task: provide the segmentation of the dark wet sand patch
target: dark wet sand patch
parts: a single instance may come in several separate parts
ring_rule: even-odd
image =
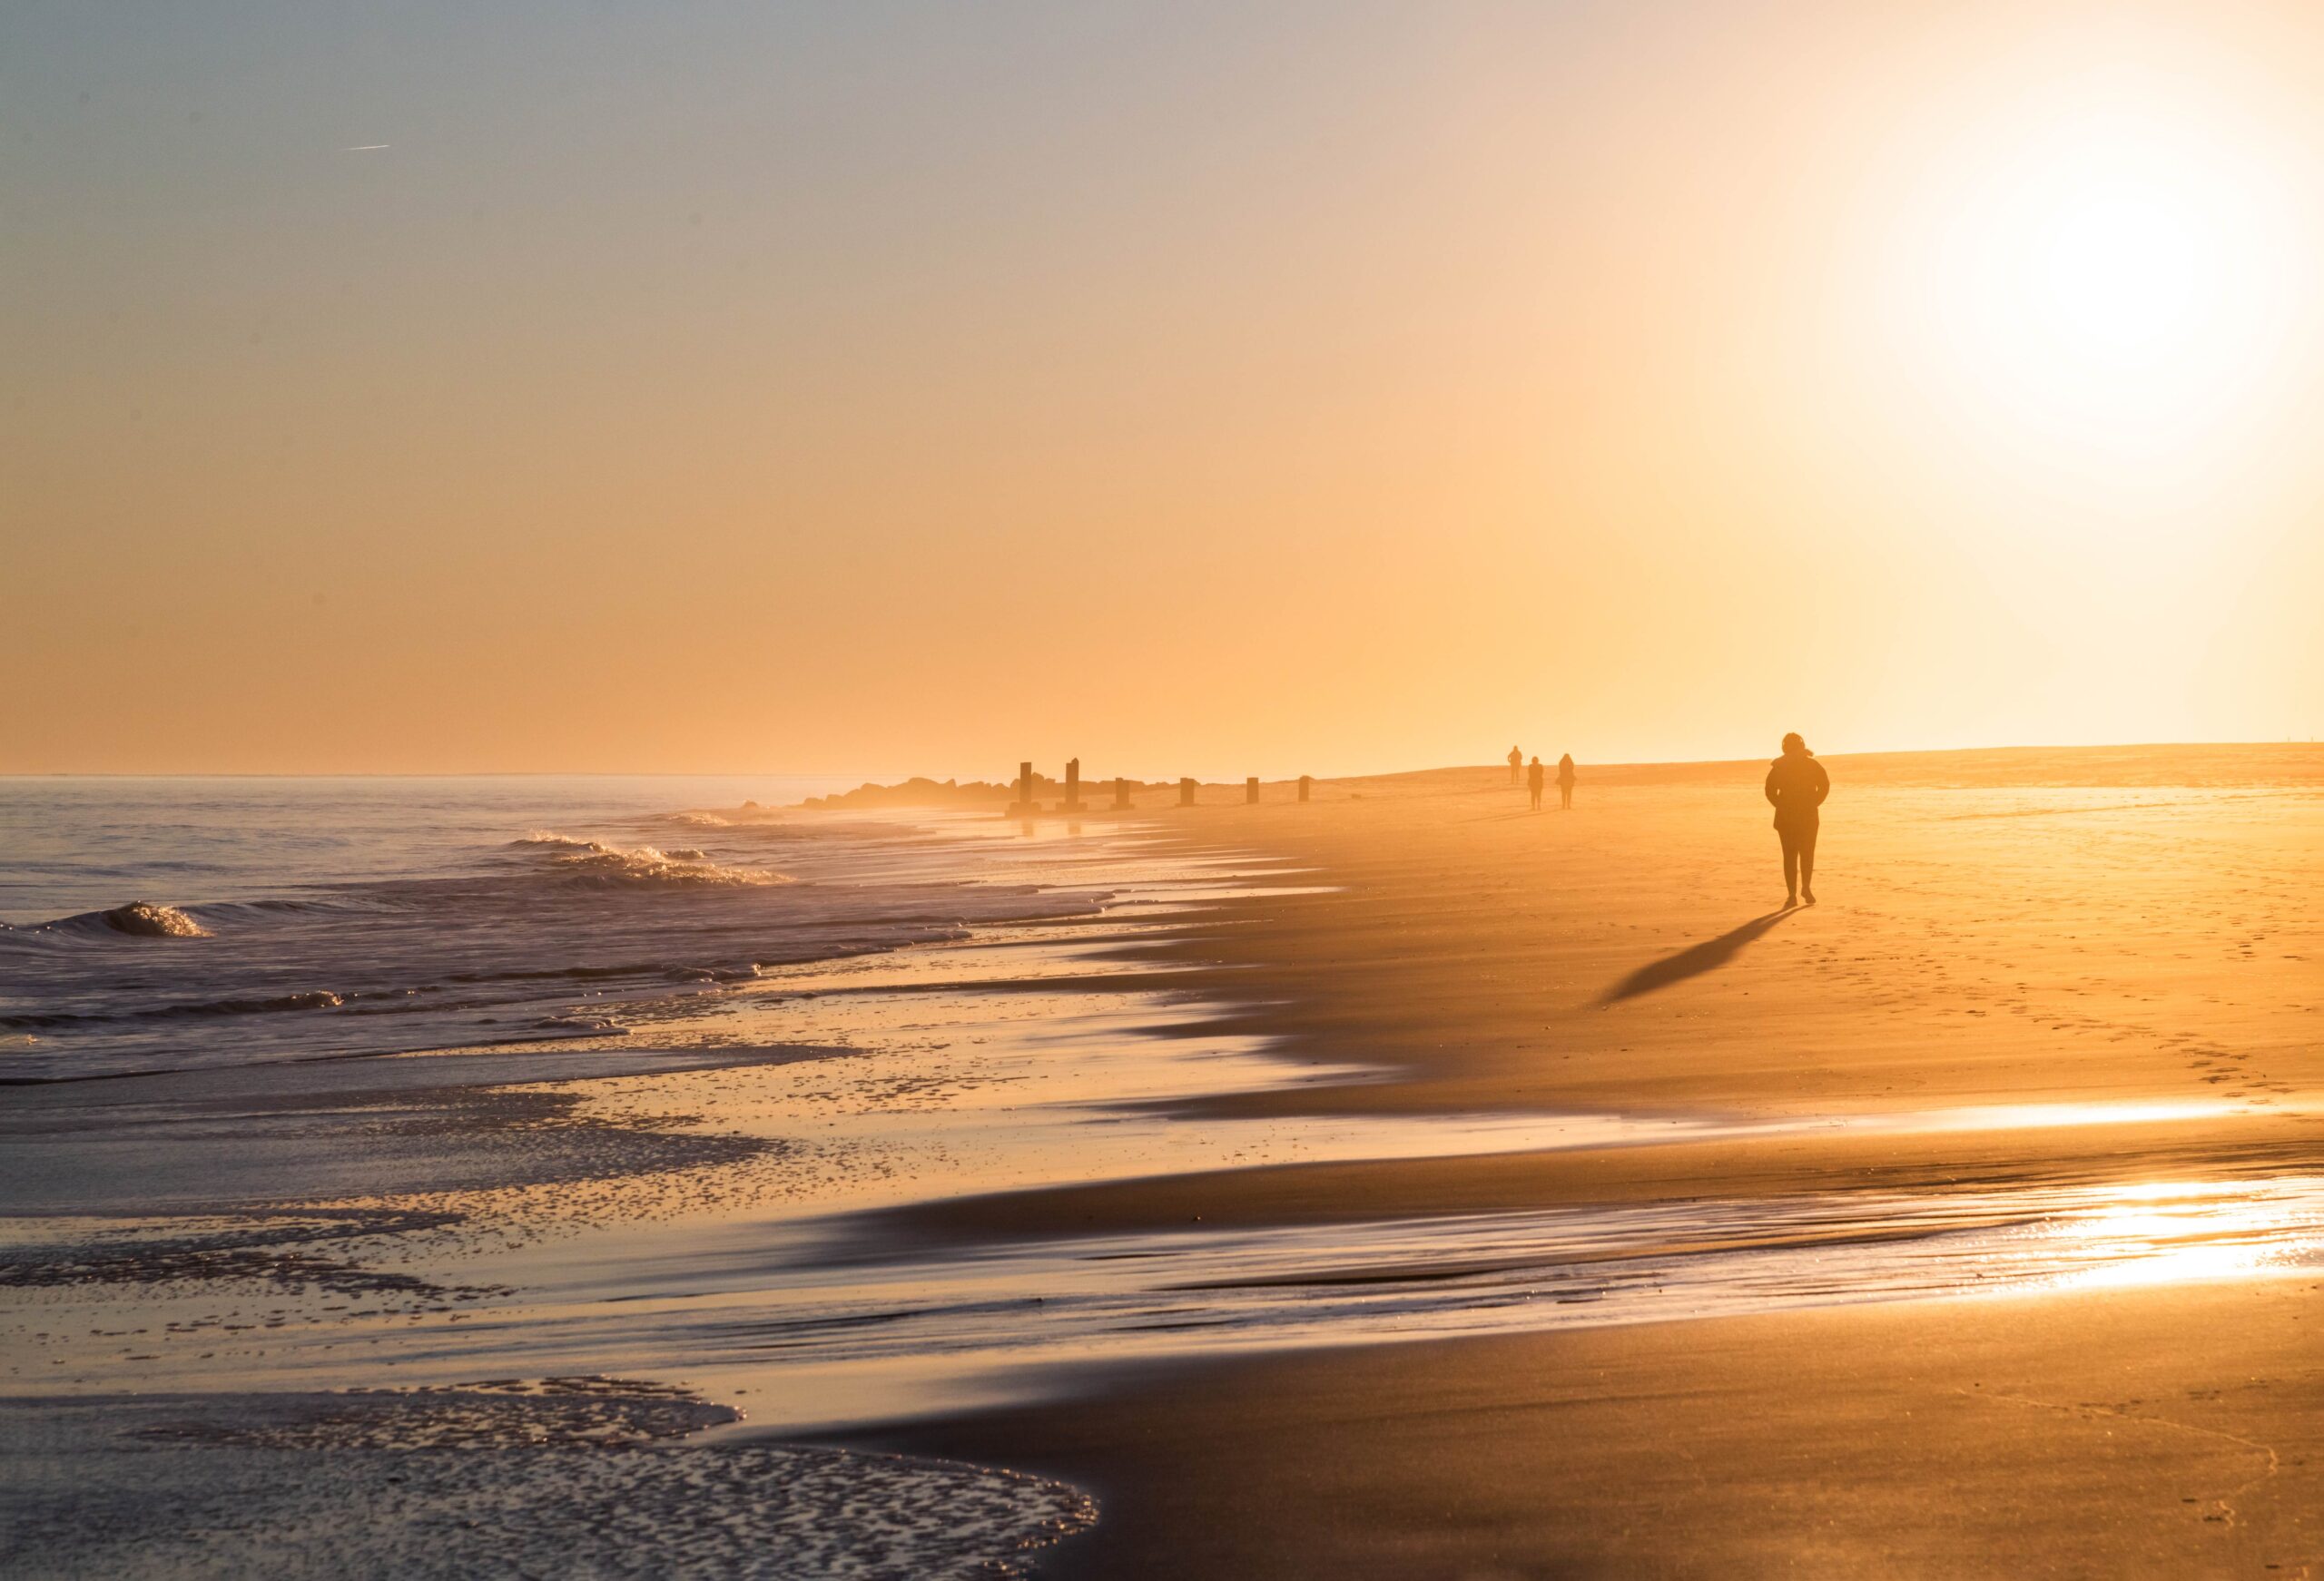
[[[832,1442],[1003,1461],[1078,1481],[1104,1502],[1105,1522],[1043,1567],[1060,1581],[1177,1581],[1210,1575],[1319,1581],[1416,1576],[1650,1578],[1785,1576],[2260,1578],[2324,1570],[2324,1385],[2315,1281],[2291,1281],[1827,1311],[1122,1369],[1061,1402],[835,1436]]]

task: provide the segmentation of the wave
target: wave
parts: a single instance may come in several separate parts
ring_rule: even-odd
[[[511,843],[515,848],[537,849],[547,854],[552,872],[576,880],[612,884],[675,885],[743,887],[791,882],[785,876],[763,870],[720,864],[700,849],[689,848],[623,847],[552,831],[536,830]]]
[[[146,1015],[194,1015],[213,1016],[254,1014],[281,1011],[340,1008],[345,1002],[343,996],[331,990],[309,990],[281,995],[222,999],[175,1006]]]
[[[140,900],[105,910],[87,912],[8,930],[25,933],[51,933],[101,937],[108,934],[141,938],[199,938],[211,937],[211,931],[178,908]]]
[[[545,1016],[531,1023],[534,1029],[583,1036],[625,1036],[630,1029],[607,1016],[576,1015]]]
[[[731,822],[728,819],[715,813],[697,810],[685,810],[668,815],[670,822],[700,827],[726,827]]]
[[[307,990],[277,995],[240,997],[170,1004],[101,1013],[64,1011],[0,1016],[0,1027],[50,1029],[121,1022],[162,1021],[182,1018],[240,1016],[277,1012],[340,1008],[346,1002],[344,996],[330,990]]]

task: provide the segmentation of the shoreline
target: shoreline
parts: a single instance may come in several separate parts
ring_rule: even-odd
[[[595,1313],[635,1313],[673,1227],[755,1234],[859,1195],[940,1189],[951,1172],[1053,1168],[1059,1124],[1029,1108],[1022,1139],[986,1160],[948,1160],[913,1136],[965,1099],[974,1115],[1009,1114],[1011,1074],[1053,1025],[1122,1027],[1121,1068],[1079,1072],[1090,1101],[1127,1080],[1132,1093],[1191,1058],[1216,1075],[1274,1080],[1274,1067],[1234,1039],[1161,1039],[1137,1019],[1177,1027],[1202,1007],[1142,990],[1135,946],[1184,908],[1178,894],[1214,893],[1262,863],[1157,853],[1137,835],[1017,846],[978,882],[1008,882],[1029,860],[1069,907],[978,924],[948,939],[796,961],[638,1025],[632,1038],[159,1073],[94,1095],[85,1084],[44,1085],[14,1098],[8,1164],[47,1201],[15,1193],[0,1263],[10,1366],[0,1424],[0,1506],[48,1547],[5,1550],[12,1574],[167,1574],[185,1560],[171,1511],[211,1498],[207,1429],[140,1466],[151,1485],[105,1493],[145,1513],[94,1522],[74,1500],[93,1496],[69,1470],[161,1407],[222,1418],[225,1433],[396,1390],[438,1404],[488,1380],[605,1375],[695,1384],[687,1395],[734,1416],[749,1388],[690,1360],[657,1325],[618,1341],[586,1327]],[[773,1458],[815,1468],[812,1499],[734,1516],[741,1573],[794,1573],[826,1538],[843,1562],[967,1576],[1088,1522],[1088,1502],[1068,1488],[999,1469],[873,1459],[806,1447],[734,1443],[699,1420],[633,1468],[650,1482],[679,1464],[702,1497],[745,1500],[751,1466]],[[567,1461],[527,1459],[521,1418],[473,1442],[484,1480],[444,1487],[447,1508],[535,1478],[548,1506],[571,1502]],[[395,1469],[334,1439],[270,1473],[270,1486]],[[404,1574],[392,1528],[343,1534],[350,1573]],[[940,1080],[924,1046],[931,1016],[957,1019],[963,1046]],[[70,1406],[96,1436],[44,1441],[40,1400]],[[307,1530],[331,1510],[300,1497],[251,1503]],[[115,1185],[86,1160],[103,1136],[134,1156]],[[613,1284],[559,1294],[566,1272],[610,1258]],[[37,1154],[68,1144],[85,1178],[53,1177]],[[1113,918],[1098,929],[1082,896],[1101,869]],[[119,1525],[162,1558],[106,1548]],[[655,1518],[684,1524],[691,1500],[663,1500]],[[191,1188],[165,1202],[172,1157]],[[271,1573],[237,1547],[238,1573]],[[885,1498],[896,1520],[864,1523]],[[237,1515],[224,1541],[251,1537]],[[1183,1074],[1154,1090],[1188,1091]]]
[[[1334,886],[1331,896],[1247,902],[1173,953],[1210,953],[1244,1030],[1392,1074],[1192,1105],[1190,1115],[1371,1113],[1427,1116],[1607,1102],[1780,1115],[1965,1104],[2234,1103],[2234,1115],[1912,1136],[1812,1135],[1270,1168],[955,1200],[894,1214],[900,1237],[1030,1242],[1098,1232],[1166,1237],[1189,1224],[1254,1228],[1604,1202],[1671,1202],[1819,1190],[1982,1190],[2030,1179],[2112,1183],[2299,1173],[2324,1156],[2313,1035],[2316,925],[2303,912],[2322,819],[2311,787],[2205,786],[2158,801],[1978,809],[1981,852],[1956,852],[1959,809],[1900,787],[1882,809],[1848,784],[1827,824],[1880,816],[1939,834],[1838,859],[1827,831],[1824,906],[1660,991],[1606,1007],[1604,985],[1700,942],[1675,916],[1717,903],[1744,918],[1773,848],[1748,808],[1706,846],[1689,886],[1630,900],[1601,948],[1590,937],[1616,877],[1581,849],[1558,848],[1580,903],[1562,909],[1523,887],[1541,856],[1486,840],[1525,820],[1486,812],[1500,786],[1446,784],[1425,808],[1335,807],[1374,827],[1296,828],[1314,808],[1215,811]],[[2324,1457],[2306,1302],[2319,1287],[2304,1262],[2270,1280],[2215,1276],[2136,1289],[1950,1300],[1083,1368],[1033,1403],[879,1424],[823,1441],[1000,1458],[1091,1488],[1106,1515],[1044,1566],[1057,1576],[1723,1575],[1804,1563],[1880,1574],[2264,1575],[2324,1566],[2312,1476],[2284,1469]],[[1913,1419],[1981,1387],[1913,1357],[1971,1358],[2057,1381],[2005,1426],[1948,1424],[1929,1447]],[[2079,891],[2160,919],[2093,971],[2069,926]],[[2045,890],[1970,910],[1919,874],[1982,855]],[[2206,1482],[2209,1449],[2239,1438],[2269,1445],[2270,1477]],[[1886,993],[1814,927],[1885,946],[1884,971],[1934,980]],[[2125,1412],[2157,1439],[2133,1479],[2095,1448]],[[1459,914],[1480,895],[1527,908],[1518,940]],[[1624,1369],[1630,1394],[1561,1396],[1521,1380],[1606,1377]],[[2062,822],[2076,831],[2083,875],[2016,832]],[[1854,869],[1870,860],[1920,869],[1866,904]],[[1718,1446],[1735,1492],[1711,1498],[1688,1442]],[[1835,1430],[1846,1434],[1863,1472],[1801,1453]],[[2208,1491],[2160,1497],[2152,1483],[2182,1474]],[[2156,1393],[2113,1399],[2125,1369]],[[1657,822],[1695,810],[1667,791]],[[1825,1381],[1794,1400],[1803,1368]]]
[[[2010,1200],[1999,1228],[2108,1221],[2155,1181],[2299,1183],[2324,1154],[2307,907],[2324,802],[2309,791],[2210,784],[2173,796],[1842,783],[1849,823],[1827,852],[1827,904],[1706,954],[1729,916],[1762,917],[1773,841],[1729,784],[1585,786],[1575,814],[1528,817],[1478,771],[1446,771],[1299,804],[1216,805],[1033,830],[1065,874],[1098,850],[1120,869],[1107,914],[983,926],[969,939],[799,964],[619,1044],[392,1056],[399,1095],[346,1081],[349,1105],[403,1112],[455,1061],[493,1105],[556,1107],[547,1130],[473,1115],[497,1140],[635,1136],[646,1151],[732,1150],[643,1175],[629,1164],[547,1189],[463,1184],[433,1141],[394,1200],[535,1233],[387,1237],[376,1248],[437,1289],[489,1269],[513,1287],[404,1337],[375,1320],[346,1337],[294,1313],[226,1372],[277,1390],[593,1371],[678,1382],[750,1415],[682,1453],[804,1443],[1004,1465],[1098,1495],[1098,1523],[1040,1565],[1041,1574],[1668,1572],[1749,1569],[1796,1542],[1632,1464],[1635,1446],[1716,1428],[1718,1399],[1778,1399],[1799,1346],[1835,1367],[1835,1399],[1905,1399],[1891,1350],[2010,1343],[2066,1370],[2113,1314],[2249,1313],[2244,1360],[2296,1380],[2294,1278],[2192,1282],[2171,1262],[2148,1290],[1778,1310],[1822,1280],[1843,1303],[1887,1246],[1890,1279],[1922,1279],[1910,1257],[1961,1246],[1959,1227],[1910,1217]],[[1601,1511],[1658,1511],[1668,1542],[1613,1549],[1512,1508],[1488,1438],[1431,1439],[1427,1424],[1500,1380],[1626,1367],[1665,1370],[1668,1398],[1587,1403],[1591,1430],[1561,1460],[1576,1400],[1536,1394],[1507,1403],[1517,1460],[1593,1490]],[[1471,1279],[1581,1279],[1563,1237],[1588,1232],[1600,1283],[1636,1269],[1705,1292],[1762,1244],[1796,1268],[1732,1315],[1660,1320],[1454,1339]],[[954,1322],[919,1353],[822,1340],[900,1299],[943,1317],[977,1266],[1004,1300],[995,1331]],[[2312,1245],[2308,1219],[2250,1192],[2179,1207],[2171,1234],[2199,1247],[2238,1236],[2254,1256]],[[1265,1353],[1204,1356],[1147,1317],[1209,1301]],[[1482,1265],[1460,1238],[1494,1216],[1550,1213],[1536,1240]],[[2092,893],[2117,896],[2116,946],[2096,959],[2075,933]],[[1309,1291],[1354,1291],[1354,1344],[1315,1328]],[[1323,1400],[1386,1391],[1358,1447]],[[1736,1452],[1780,1460],[1804,1420],[1761,1404],[1770,1436]],[[140,1370],[133,1354],[42,1390],[116,1387]],[[1414,1483],[1415,1455],[1470,1466],[1475,1487]],[[1866,1566],[1956,1573],[1909,1547],[1855,1553]],[[2071,1254],[2132,1270],[2151,1253],[2119,1238]],[[2011,1528],[2037,1548],[2070,1540],[2065,1517]],[[219,1114],[265,1113],[266,1066]],[[926,1283],[899,1297],[856,1271],[885,1266]],[[1963,1286],[1968,1265],[1933,1264],[1931,1295]],[[1371,1549],[1329,1535],[1360,1506]],[[1370,1343],[1380,1295],[1404,1343]],[[1641,968],[1676,959],[1688,968],[1619,994]],[[2306,1428],[2266,1415],[2266,1431],[2296,1444]],[[1243,1268],[1208,1297],[1219,1257]],[[1397,1290],[1445,1292],[1393,1309]]]

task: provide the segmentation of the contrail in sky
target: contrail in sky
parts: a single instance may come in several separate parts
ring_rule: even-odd
[[[389,144],[370,144],[369,145],[357,145],[350,147],[342,148],[341,152],[365,152],[383,150],[389,148]]]

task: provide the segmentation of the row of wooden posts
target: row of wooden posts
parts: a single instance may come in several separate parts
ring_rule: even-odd
[[[1034,797],[1035,779],[1032,762],[1023,761],[1016,784],[1017,798],[1009,810],[1009,817],[1029,814],[1043,810]],[[1080,767],[1078,758],[1066,764],[1063,800],[1053,810],[1066,814],[1088,810],[1081,797]],[[1113,782],[1113,810],[1130,809],[1130,781],[1117,777]],[[1194,806],[1198,781],[1187,776],[1178,781],[1178,806]],[[1256,775],[1246,780],[1246,804],[1256,805],[1260,799],[1260,780]],[[1314,777],[1303,774],[1297,781],[1297,800],[1303,803],[1310,801]]]

